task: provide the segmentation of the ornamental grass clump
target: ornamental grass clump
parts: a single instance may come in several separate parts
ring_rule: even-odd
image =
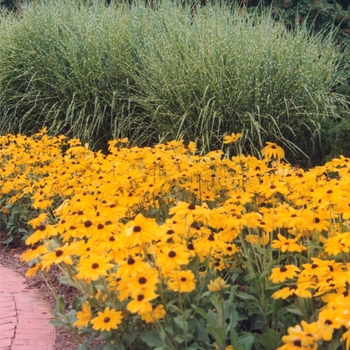
[[[196,140],[203,153],[221,146],[222,137],[227,133],[243,132],[242,147],[256,156],[266,141],[277,141],[292,153],[311,155],[318,147],[317,138],[322,124],[339,121],[349,115],[349,109],[344,96],[336,93],[349,75],[344,58],[339,49],[332,44],[332,36],[312,35],[303,27],[289,32],[282,23],[276,23],[268,12],[260,14],[237,7],[230,8],[217,4],[194,8],[178,2],[163,1],[149,6],[137,1],[130,5],[113,3],[106,7],[104,2],[48,1],[41,0],[23,7],[17,16],[9,15],[2,17],[0,23],[0,109],[2,117],[0,133],[28,133],[44,124],[54,136],[63,133],[89,143],[93,149],[107,148],[107,140],[128,137],[131,145],[150,145],[162,141],[175,139]]]
[[[30,209],[29,225],[33,228],[25,238],[29,249],[21,258],[29,263],[28,278],[40,272],[45,277],[52,266],[57,266],[62,272],[61,282],[72,286],[76,294],[76,300],[70,306],[58,294],[54,323],[76,334],[80,349],[87,349],[93,340],[99,342],[94,349],[303,349],[350,348],[350,282],[349,179],[350,159],[342,156],[308,171],[289,165],[284,158],[283,150],[276,143],[269,143],[263,150],[264,158],[260,159],[237,152],[232,158],[220,150],[199,156],[194,143],[186,144],[182,141],[173,141],[150,147],[129,147],[125,138],[109,141],[109,153],[94,152],[75,139],[68,141],[63,137],[49,137],[43,129],[31,138],[12,134],[0,136],[0,188],[3,216],[9,218],[7,224],[11,228],[11,213],[22,207]],[[242,140],[238,134],[225,139],[227,147],[240,148]]]

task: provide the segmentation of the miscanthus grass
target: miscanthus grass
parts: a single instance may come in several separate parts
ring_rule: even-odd
[[[90,339],[80,340],[79,350],[88,349],[95,336],[100,342],[94,349],[258,349],[301,350],[350,348],[350,289],[349,177],[350,159],[342,156],[323,165],[306,171],[286,164],[284,149],[271,141],[262,149],[263,159],[243,155],[240,150],[243,135],[233,134],[224,137],[224,149],[232,147],[232,158],[219,149],[200,156],[193,142],[173,141],[149,147],[130,147],[126,138],[109,141],[109,153],[94,152],[75,138],[67,141],[64,136],[49,137],[44,129],[30,138],[20,135],[0,136],[0,188],[2,217],[9,229],[16,225],[15,218],[25,207],[29,224],[24,240],[30,249],[21,256],[29,265],[28,276],[46,272],[54,265],[62,271],[62,282],[71,285],[77,296],[72,305],[67,305],[63,297],[57,295],[54,324],[65,327],[78,336],[90,334]]]
[[[293,32],[287,31],[283,24],[275,22],[268,12],[259,15],[240,8],[229,8],[218,4],[195,8],[175,2],[164,1],[148,6],[136,1],[131,6],[113,3],[108,7],[102,2],[58,1],[37,1],[23,8],[16,16],[2,15],[0,23],[0,109],[2,113],[1,132],[28,132],[45,124],[51,134],[63,133],[80,138],[92,146],[100,144],[107,150],[107,139],[128,137],[132,145],[151,144],[160,140],[181,139],[198,141],[203,152],[219,147],[224,133],[243,132],[243,148],[257,154],[267,140],[279,141],[292,152],[311,154],[316,146],[322,121],[344,118],[348,111],[344,96],[331,91],[342,85],[348,74],[344,69],[342,53],[332,44],[332,36],[310,35],[304,27]]]

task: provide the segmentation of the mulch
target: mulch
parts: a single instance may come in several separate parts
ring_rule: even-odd
[[[50,309],[53,311],[56,305],[56,301],[52,293],[40,273],[29,279],[25,275],[28,268],[28,264],[20,260],[20,255],[28,249],[22,242],[16,242],[8,248],[4,245],[0,243],[0,264],[18,273],[26,278],[26,283],[29,289],[32,289],[36,291],[47,305],[49,305]],[[59,281],[60,272],[58,268],[54,267],[50,269],[49,276],[51,282],[58,294],[64,298],[68,307],[72,302],[76,294],[73,287],[61,284]],[[77,350],[78,345],[71,335],[62,327],[58,328],[56,326],[56,337],[54,350]],[[0,242],[4,241],[7,237],[4,233],[0,231]]]

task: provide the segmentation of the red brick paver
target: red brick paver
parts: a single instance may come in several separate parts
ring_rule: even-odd
[[[0,264],[0,350],[54,350],[55,336],[54,326],[47,323],[51,318],[50,314],[43,304],[38,295],[33,291],[26,288],[25,281],[22,276],[5,267]]]

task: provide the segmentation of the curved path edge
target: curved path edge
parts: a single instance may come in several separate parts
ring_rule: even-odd
[[[55,331],[54,326],[48,323],[52,318],[50,313],[43,303],[39,296],[25,285],[25,279],[19,274],[7,268],[0,264],[0,350],[53,350],[55,346]]]

